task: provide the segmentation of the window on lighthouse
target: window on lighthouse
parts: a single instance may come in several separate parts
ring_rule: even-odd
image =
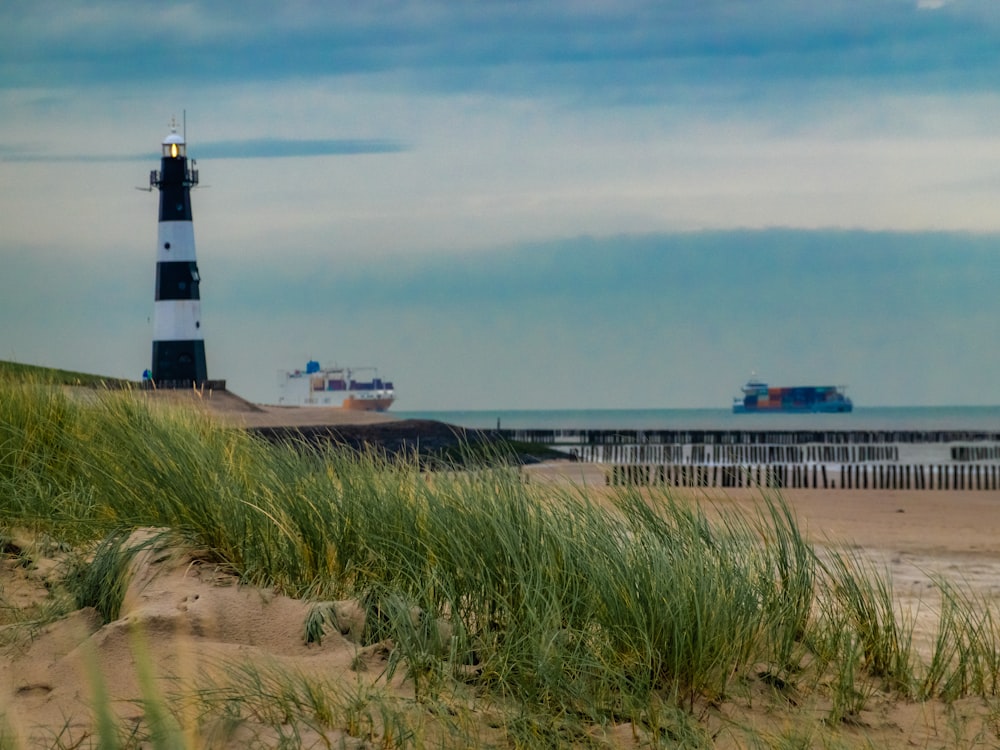
[[[162,154],[164,158],[176,158],[185,156],[185,147],[183,143],[172,142],[170,143],[163,143],[162,148]]]

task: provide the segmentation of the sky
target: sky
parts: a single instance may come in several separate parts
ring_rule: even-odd
[[[844,384],[857,406],[997,405],[1000,346],[1000,4],[993,0],[676,0],[291,2],[120,0],[7,0],[0,16],[0,359],[136,379],[150,364],[158,202],[146,189],[172,118],[182,123],[202,181],[192,196],[208,373],[253,402],[276,403],[281,373],[307,362],[374,367],[397,387],[396,410],[727,407],[752,372],[775,385]]]

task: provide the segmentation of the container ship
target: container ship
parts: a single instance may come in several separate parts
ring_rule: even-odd
[[[752,378],[742,389],[743,396],[734,398],[733,412],[738,414],[745,413],[844,413],[851,412],[853,408],[852,401],[845,395],[843,386],[814,386],[770,387],[765,383]]]
[[[284,405],[309,406],[327,406],[350,410],[383,412],[389,409],[395,399],[393,383],[379,378],[375,367],[350,368],[344,367],[321,367],[318,361],[308,361],[305,370],[283,371],[280,385],[282,394],[278,402]],[[371,373],[370,379],[359,379],[358,373]]]

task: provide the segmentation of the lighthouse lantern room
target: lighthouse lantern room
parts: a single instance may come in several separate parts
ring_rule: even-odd
[[[172,122],[171,133],[163,140],[160,170],[150,172],[150,189],[158,188],[160,197],[156,261],[156,271],[151,378],[156,388],[187,388],[204,386],[207,380],[207,371],[204,340],[201,328],[200,281],[196,258],[190,195],[191,188],[199,184],[195,160],[187,161],[185,137],[177,133],[176,123]]]

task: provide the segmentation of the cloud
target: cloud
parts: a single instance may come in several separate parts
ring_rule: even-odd
[[[208,159],[275,158],[338,155],[382,154],[398,153],[409,149],[401,142],[388,139],[318,139],[302,140],[267,138],[256,139],[229,141],[214,141],[196,145],[198,158]]]
[[[230,381],[233,391],[257,401],[277,398],[276,370],[303,365],[308,356],[352,365],[375,364],[400,387],[401,408],[558,408],[726,406],[736,387],[753,368],[775,381],[849,383],[858,402],[867,405],[995,403],[1000,307],[995,291],[1000,275],[999,236],[938,233],[767,230],[683,233],[572,239],[515,245],[461,258],[397,259],[369,264],[299,261],[292,252],[249,263],[227,261],[199,247],[203,317],[211,372]],[[113,259],[95,260],[56,249],[21,247],[5,256],[7,272],[0,276],[0,320],[18,321],[0,330],[0,357],[104,374],[136,377],[149,363],[154,268],[151,257],[124,245]]]
[[[988,403],[995,399],[988,374],[997,368],[997,352],[986,344],[1000,334],[1000,305],[994,292],[1000,273],[997,237],[942,233],[765,230],[705,232],[573,239],[519,245],[467,257],[364,264],[261,263],[228,268],[207,257],[202,263],[205,315],[222,315],[212,346],[236,391],[259,399],[274,398],[273,369],[298,365],[308,356],[376,364],[406,391],[409,408],[682,406],[724,405],[741,378],[754,368],[774,379],[849,382],[865,404]]]
[[[295,139],[259,138],[255,139],[205,142],[192,146],[190,156],[205,159],[251,159],[399,153],[408,149],[405,144],[389,139]],[[159,154],[155,152],[128,154],[48,154],[9,147],[0,147],[0,162],[79,162],[86,163],[155,161],[159,159]]]
[[[642,299],[681,313],[704,300],[725,297],[726,316],[732,304],[743,305],[750,317],[774,316],[773,322],[783,326],[782,315],[794,324],[793,309],[821,311],[827,306],[842,307],[838,315],[908,316],[920,301],[915,292],[955,294],[954,303],[967,308],[982,304],[993,308],[991,289],[1000,276],[1000,255],[995,252],[998,236],[934,232],[924,233],[774,229],[709,231],[573,238],[549,242],[520,243],[512,247],[461,257],[445,256],[331,268],[328,274],[304,263],[301,276],[284,275],[287,290],[306,310],[333,298],[346,308],[369,304],[389,309],[422,307],[455,311],[492,305],[498,310],[525,302],[546,300],[575,305],[582,300],[601,301],[578,314],[589,315],[607,303],[606,314],[616,315]],[[809,292],[801,295],[792,293],[798,287]],[[707,306],[702,315],[715,315]]]
[[[9,147],[0,150],[0,162],[39,163],[96,163],[154,161],[159,159],[159,155],[155,152],[150,152],[139,154],[94,154],[90,153],[70,154],[50,154],[24,150]]]
[[[344,4],[297,3],[277,12],[271,3],[216,2],[173,5],[145,0],[94,2],[18,2],[0,31],[0,79],[5,87],[41,85],[160,85],[166,82],[288,81],[307,77],[354,78],[364,75],[388,89],[403,87],[412,91],[480,91],[521,96],[561,94],[582,102],[661,102],[674,100],[677,86],[700,86],[705,98],[722,94],[730,101],[779,84],[809,94],[820,84],[865,85],[887,90],[919,82],[939,88],[991,89],[1000,73],[999,19],[994,0],[974,0],[961,4],[915,3],[804,3],[787,0],[709,0],[697,3],[633,2],[580,4],[567,1],[541,5],[510,2],[452,3],[441,0],[412,0],[350,9]]]

